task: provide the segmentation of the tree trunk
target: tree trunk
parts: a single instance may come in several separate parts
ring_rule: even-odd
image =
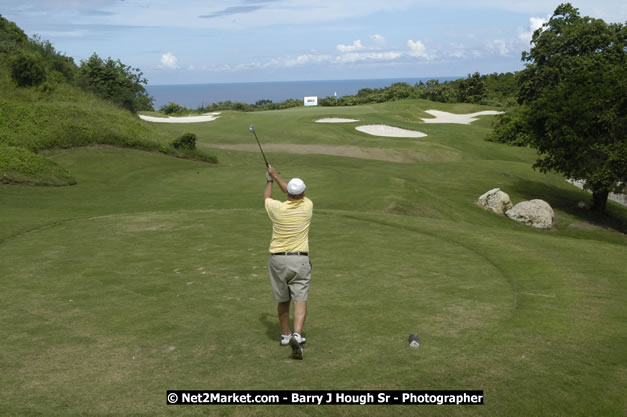
[[[594,189],[592,198],[593,202],[591,209],[594,211],[601,213],[605,212],[606,207],[609,194],[609,191],[605,189],[595,190]]]

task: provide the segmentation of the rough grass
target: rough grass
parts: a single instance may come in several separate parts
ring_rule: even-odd
[[[218,149],[219,166],[171,158],[158,154],[102,147],[53,151],[47,156],[76,175],[77,186],[39,189],[0,185],[0,316],[1,405],[6,415],[223,415],[227,416],[326,415],[439,416],[622,415],[624,410],[625,363],[625,236],[575,209],[586,194],[556,176],[539,174],[530,168],[533,156],[528,150],[497,145],[481,140],[489,130],[488,119],[471,126],[423,126],[432,135],[420,140],[387,140],[365,136],[342,125],[335,130],[313,123],[321,114],[353,117],[393,123],[398,113],[410,124],[432,103],[414,101],[343,109],[317,109],[245,114],[228,112],[214,123],[163,127],[164,137],[176,137],[179,129],[196,133],[200,144],[254,144],[247,127],[253,123],[262,143],[349,146],[401,151],[447,147],[462,156],[454,161],[431,160],[403,163],[325,155],[272,152],[267,155],[284,177],[301,176],[315,205],[310,241],[314,273],[305,335],[308,339],[303,362],[288,360],[288,349],[278,347],[279,328],[267,275],[267,247],[271,231],[262,203],[264,165],[260,154]],[[166,407],[165,394],[167,389],[405,389],[482,389],[486,405],[469,407],[404,406],[278,407]],[[537,231],[480,209],[474,203],[478,196],[498,185],[516,201],[540,197],[555,206],[557,222],[553,231]],[[611,218],[624,221],[627,210],[610,202]],[[422,347],[412,350],[406,345],[408,333],[418,333]]]
[[[50,185],[54,186],[73,185],[76,181],[67,170],[63,168],[54,162],[23,148],[0,144],[0,183],[38,185]]]
[[[68,84],[52,82],[50,90],[45,92],[37,88],[17,88],[8,76],[0,77],[0,144],[23,148],[36,153],[44,150],[95,145],[109,145],[164,153],[176,157],[192,159],[215,163],[218,159],[207,151],[196,151],[180,152],[170,147],[159,145],[174,139],[167,137],[160,138],[161,131],[142,121],[134,114]],[[25,182],[36,185],[56,185],[64,180],[55,175],[47,176],[47,171],[40,170],[36,180],[32,179],[32,169],[25,166],[19,159],[11,162],[11,182]],[[0,74],[6,66],[0,61]],[[5,164],[3,170],[7,171],[7,162],[5,157]],[[40,156],[40,160],[46,157]]]

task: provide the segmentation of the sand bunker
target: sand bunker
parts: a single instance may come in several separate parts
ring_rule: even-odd
[[[206,113],[202,115],[196,116],[170,117],[172,116],[164,117],[157,117],[142,115],[138,115],[141,119],[146,121],[158,123],[195,123],[212,121],[218,119],[220,112],[214,113]]]
[[[324,118],[316,120],[316,123],[350,123],[356,122],[360,121],[356,119],[338,118]]]
[[[410,150],[402,150],[360,147],[352,146],[314,145],[288,144],[264,144],[263,147],[266,153],[314,154],[323,155],[329,155],[374,160],[409,163],[417,161],[451,161],[460,159],[459,153],[455,151],[443,149],[433,150],[424,153]],[[259,147],[255,144],[201,144],[202,147],[225,149],[230,150],[252,152],[259,152]]]
[[[424,137],[428,136],[424,133],[416,131],[399,128],[385,125],[366,125],[362,126],[359,126],[354,129],[374,136],[389,137],[410,138],[415,138]]]
[[[502,114],[505,112],[491,110],[478,112],[469,114],[457,114],[451,113],[435,110],[428,110],[424,112],[436,117],[432,119],[430,118],[422,118],[424,123],[442,123],[463,124],[468,125],[474,121],[478,120],[477,116],[488,115],[495,115]]]

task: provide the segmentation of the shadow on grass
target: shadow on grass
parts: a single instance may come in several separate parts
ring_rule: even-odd
[[[528,200],[535,199],[541,199],[547,202],[553,208],[567,213],[578,218],[582,221],[598,226],[615,230],[621,233],[627,233],[627,210],[608,200],[607,208],[605,213],[599,213],[592,211],[587,207],[591,204],[592,195],[574,187],[572,190],[557,187],[544,183],[521,179],[513,183],[512,191]],[[585,208],[581,208],[577,205],[582,201],[587,204]]]
[[[278,340],[278,335],[281,334],[281,330],[278,321],[277,317],[268,313],[262,313],[259,318],[262,325],[266,327],[266,335],[269,339],[274,340]]]

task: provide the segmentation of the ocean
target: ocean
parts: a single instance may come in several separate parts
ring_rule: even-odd
[[[281,82],[264,82],[208,84],[158,85],[148,85],[146,89],[149,95],[154,98],[154,106],[156,110],[170,102],[174,102],[185,107],[194,109],[201,106],[224,101],[241,102],[249,104],[253,104],[260,100],[270,100],[276,103],[291,99],[302,99],[307,96],[316,96],[320,98],[337,95],[337,97],[348,95],[355,95],[361,88],[382,88],[397,82],[405,82],[412,85],[421,82],[436,79],[441,82],[459,79],[464,77],[427,77],[421,78],[367,79]]]

